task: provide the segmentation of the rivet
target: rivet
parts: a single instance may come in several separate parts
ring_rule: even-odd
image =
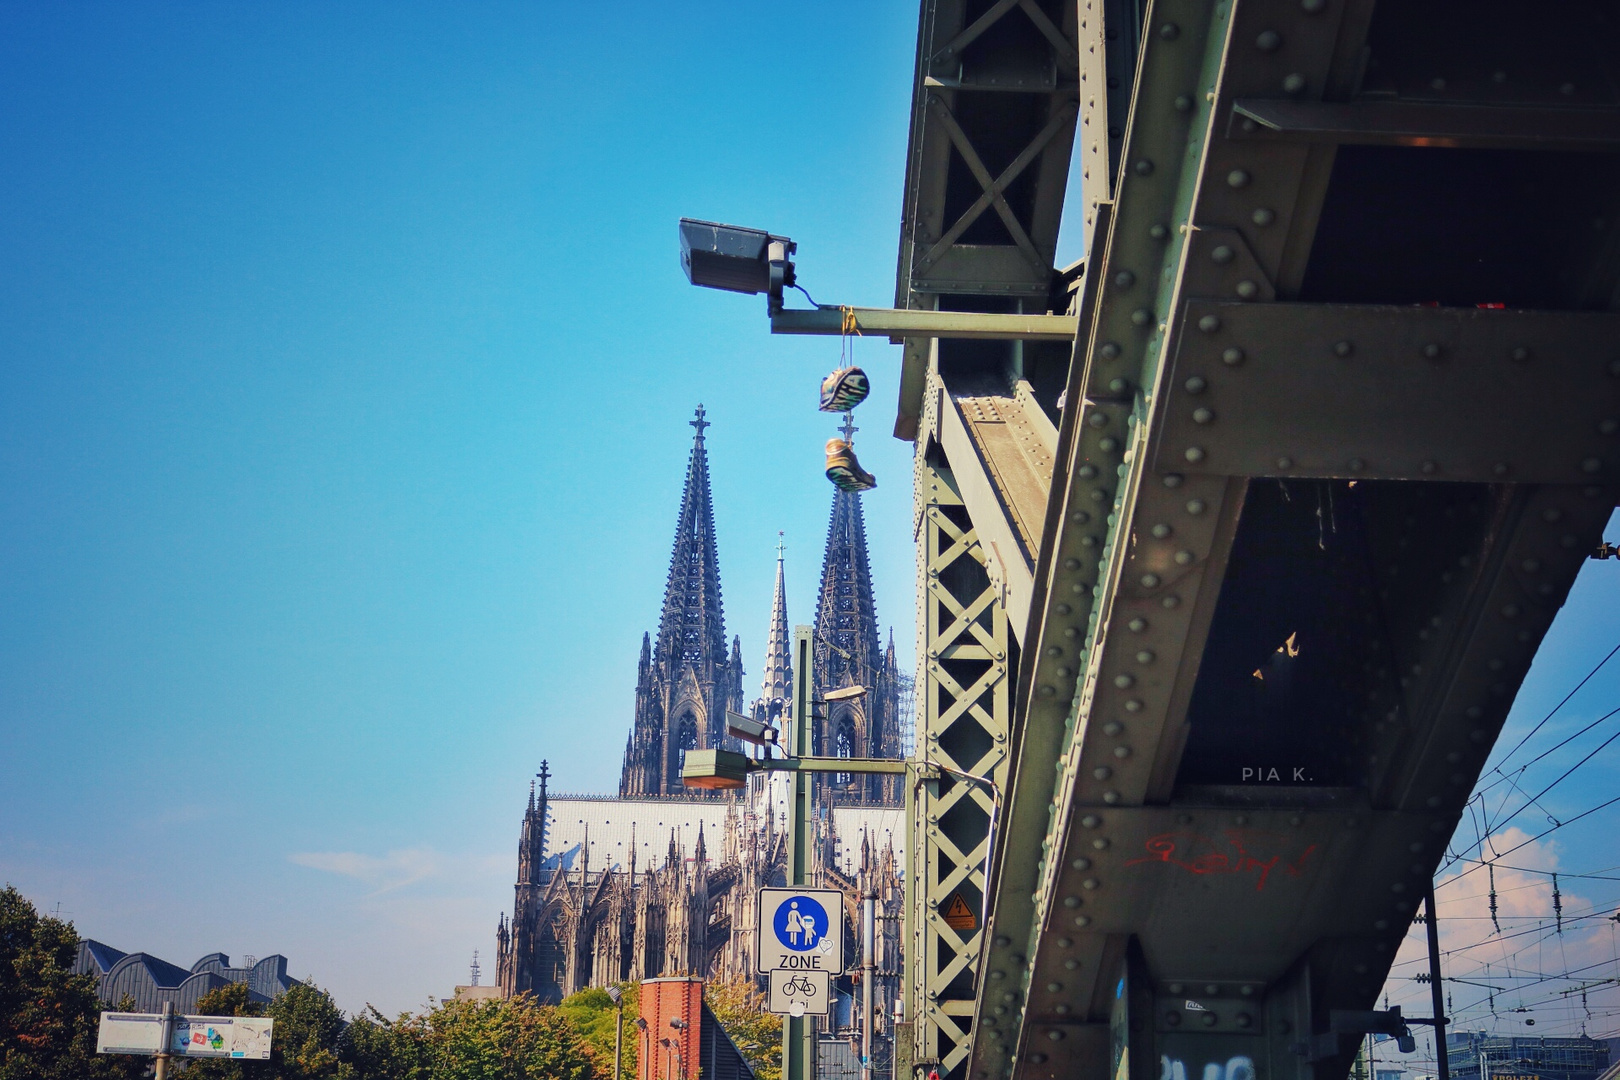
[[[1105,837],[1097,837],[1092,842],[1093,849],[1101,851],[1106,850],[1110,845],[1110,841]],[[1116,749],[1116,755],[1119,749],[1125,749],[1122,747]],[[1122,757],[1125,755],[1117,755]]]
[[[1242,363],[1245,358],[1245,353],[1240,347],[1232,346],[1224,350],[1221,357],[1222,361],[1228,366],[1236,366]]]
[[[1581,465],[1582,471],[1591,474],[1599,472],[1602,467],[1602,462],[1597,457],[1588,457],[1582,461]]]
[[[1081,819],[1081,825],[1087,828],[1098,828],[1102,823],[1102,819],[1098,816],[1094,814],[1086,814]]]
[[[1238,283],[1235,290],[1238,296],[1243,299],[1252,299],[1259,294],[1259,290],[1258,286],[1253,280],[1245,279]]]
[[[1547,508],[1541,515],[1543,520],[1548,523],[1555,523],[1561,520],[1562,514],[1557,508]]]
[[[1115,277],[1115,285],[1121,288],[1128,288],[1135,283],[1135,276],[1133,272],[1129,270],[1120,270]]]
[[[1203,500],[1197,498],[1188,501],[1185,508],[1188,514],[1195,516],[1202,514],[1205,510],[1206,506]]]
[[[1063,963],[1066,970],[1077,970],[1080,966],[1080,961],[1071,957]]]
[[[1047,1031],[1047,1037],[1053,1041],[1061,1041],[1065,1036],[1063,1030],[1054,1028]]]
[[[1493,474],[1499,476],[1506,476],[1510,470],[1508,463],[1499,462],[1493,465],[1492,470]]]
[[[1171,535],[1172,531],[1171,527],[1165,523],[1159,523],[1152,526],[1150,531],[1152,536],[1157,539],[1164,539]]]
[[[1117,359],[1121,354],[1121,348],[1117,343],[1111,342],[1106,342],[1101,347],[1099,351],[1102,356],[1107,359]]]
[[[1511,350],[1510,357],[1515,361],[1523,362],[1529,359],[1530,355],[1529,349],[1523,346],[1516,346]]]
[[[1215,417],[1213,411],[1207,408],[1198,408],[1192,414],[1194,422],[1198,424],[1203,425],[1211,423]]]
[[[1239,1012],[1235,1018],[1235,1023],[1242,1028],[1248,1028],[1252,1023],[1252,1018],[1247,1012]]]
[[[1167,1026],[1176,1027],[1181,1023],[1181,1017],[1179,1012],[1173,1010],[1165,1013],[1164,1021]]]
[[[1494,83],[1501,84],[1506,83],[1508,76],[1506,72],[1502,70],[1497,70],[1492,73],[1491,78]]]
[[[1287,470],[1293,467],[1293,460],[1287,456],[1281,456],[1276,461],[1276,467],[1280,470]]]
[[[1420,466],[1421,470],[1424,474],[1432,474],[1436,472],[1438,467],[1434,461],[1423,461]]]
[[[1599,433],[1606,436],[1615,434],[1620,428],[1620,419],[1610,418],[1605,418],[1598,423],[1597,428]]]
[[[1441,353],[1441,348],[1439,344],[1435,343],[1428,343],[1423,346],[1422,352],[1425,357],[1429,359],[1435,359],[1439,357]]]
[[[1179,474],[1172,473],[1164,476],[1162,480],[1163,486],[1169,489],[1174,489],[1180,487],[1183,481],[1183,477]]]
[[[1131,752],[1130,747],[1121,745],[1123,746],[1116,746],[1113,751],[1114,757],[1122,759],[1127,758]]]
[[[1081,898],[1075,895],[1071,895],[1064,898],[1063,905],[1067,908],[1073,909],[1081,906],[1082,902]]]
[[[1504,618],[1515,618],[1519,613],[1519,609],[1517,605],[1511,604],[1507,604],[1501,609],[1501,613]]]
[[[1202,461],[1205,456],[1205,451],[1200,447],[1194,446],[1187,448],[1184,452],[1184,458],[1190,463],[1197,463]]]
[[[1070,862],[1073,869],[1083,871],[1089,868],[1091,864],[1089,859],[1084,857],[1077,857]]]
[[[1359,458],[1351,458],[1348,463],[1348,468],[1352,471],[1361,471],[1365,466],[1365,462]]]
[[[1224,265],[1231,262],[1235,256],[1233,249],[1226,245],[1220,245],[1211,250],[1211,258],[1215,263]]]
[[[1291,73],[1284,78],[1282,85],[1284,92],[1291,95],[1296,95],[1301,93],[1306,89],[1307,81],[1302,73]]]
[[[1154,170],[1154,163],[1148,159],[1140,159],[1135,163],[1134,168],[1135,173],[1140,176],[1149,176]]]
[[[1228,185],[1235,189],[1240,189],[1248,185],[1251,179],[1250,175],[1247,171],[1240,169],[1234,169],[1228,173],[1227,180]]]
[[[1184,550],[1176,553],[1173,560],[1179,565],[1186,566],[1191,564],[1195,558],[1192,552]]]
[[[1150,227],[1149,232],[1150,238],[1161,241],[1167,238],[1168,234],[1168,230],[1165,225],[1161,223],[1157,223]]]
[[[1049,685],[1043,685],[1039,687],[1039,694],[1044,697],[1050,697],[1054,695],[1055,691],[1053,687]]]
[[[1127,689],[1133,685],[1135,680],[1130,674],[1122,674],[1115,677],[1113,681],[1115,686],[1121,689]],[[1148,579],[1153,577],[1153,575],[1146,575],[1143,580],[1144,584],[1148,584]],[[1154,584],[1158,580],[1155,577]]]
[[[1127,699],[1124,705],[1125,711],[1132,713],[1140,712],[1143,707],[1143,703],[1138,699]]]
[[[1193,105],[1192,99],[1189,95],[1183,94],[1177,96],[1174,100],[1173,105],[1177,112],[1186,112],[1190,111]]]
[[[1274,222],[1275,218],[1275,214],[1271,209],[1262,207],[1254,210],[1251,215],[1251,219],[1255,225],[1263,227],[1268,226]]]
[[[1139,617],[1131,619],[1127,626],[1133,632],[1140,633],[1147,629],[1149,624],[1143,619]]]
[[[1342,358],[1348,357],[1354,352],[1354,347],[1351,341],[1346,339],[1338,342],[1334,345],[1334,354]]]
[[[1431,88],[1437,91],[1445,90],[1446,84],[1446,80],[1442,77],[1435,77],[1430,82]]]
[[[1212,333],[1219,329],[1221,325],[1221,321],[1217,315],[1209,314],[1201,317],[1198,322],[1198,328],[1205,333]]]
[[[1209,1027],[1213,1027],[1219,1022],[1216,1014],[1212,1012],[1205,1012],[1202,1016],[1201,1021],[1204,1026]]]
[[[1259,34],[1256,39],[1255,44],[1261,51],[1272,52],[1279,48],[1282,42],[1281,36],[1274,30],[1266,30]]]
[[[1070,558],[1065,560],[1064,565],[1067,570],[1078,570],[1081,565],[1080,561],[1078,559]]]
[[[1093,770],[1093,775],[1096,780],[1101,781],[1107,780],[1111,775],[1111,770],[1106,766],[1101,766]]]
[[[1207,381],[1201,376],[1195,375],[1187,379],[1184,385],[1187,392],[1194,395],[1202,393],[1207,387]]]
[[[1167,41],[1174,40],[1179,36],[1179,27],[1173,23],[1166,23],[1160,27],[1159,32],[1160,38]]]
[[[1110,381],[1108,388],[1110,392],[1116,395],[1124,395],[1130,388],[1130,383],[1126,380],[1122,378],[1117,378]]]
[[[1083,928],[1090,925],[1091,921],[1090,917],[1086,915],[1077,915],[1072,921],[1076,927]]]
[[[1301,9],[1308,14],[1315,14],[1321,12],[1326,6],[1326,0],[1301,0]]]
[[[1130,317],[1133,324],[1140,327],[1150,324],[1153,320],[1152,313],[1145,309],[1138,309],[1132,313]]]
[[[1575,83],[1570,82],[1566,82],[1560,85],[1560,93],[1567,96],[1574,94],[1577,88]]]

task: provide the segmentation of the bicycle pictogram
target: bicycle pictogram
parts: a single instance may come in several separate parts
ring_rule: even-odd
[[[788,996],[809,998],[815,996],[817,992],[816,986],[805,975],[798,975],[788,981],[785,987],[785,992]]]

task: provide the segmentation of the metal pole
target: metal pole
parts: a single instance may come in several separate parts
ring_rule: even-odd
[[[617,1007],[616,1019],[614,1069],[613,1080],[623,1080],[622,1067],[623,1004],[623,1003],[622,998],[616,1003]]]
[[[877,893],[871,889],[865,893],[863,909],[862,951],[863,1014],[862,1019],[862,1080],[872,1080],[872,1038],[874,1018],[873,1010],[875,966],[874,962],[875,912]]]
[[[813,627],[799,624],[794,632],[790,756],[807,757],[813,753],[811,690]],[[811,778],[807,772],[797,771],[792,774],[788,813],[787,884],[791,886],[808,885]],[[783,1080],[813,1080],[815,1073],[815,1037],[810,1018],[788,1016],[783,1022]]]
[[[165,1000],[161,1011],[160,1046],[155,1059],[155,1080],[166,1080],[174,1029],[174,1011],[172,1001]]]
[[[1433,882],[1431,878],[1426,895],[1427,933],[1431,990],[1437,1063],[1436,1075],[1438,1080],[1449,1080],[1449,1055],[1447,1047],[1446,1028],[1448,1021],[1444,1014],[1444,995],[1441,971],[1436,906]]]

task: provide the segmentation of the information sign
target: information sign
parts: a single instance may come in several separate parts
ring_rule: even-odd
[[[235,1017],[183,1016],[175,1018],[174,1040],[171,1046],[172,1052],[194,1057],[223,1057],[251,1060],[269,1060],[273,1020],[266,1018]]]
[[[762,973],[777,971],[818,971],[837,975],[844,971],[842,908],[842,894],[835,890],[818,889],[764,888],[759,893],[758,947],[757,966]]]
[[[768,1012],[796,1017],[806,1015],[824,1015],[828,1013],[831,994],[831,973],[824,971],[798,971],[780,969],[770,971],[768,975]]]
[[[265,1017],[172,1016],[173,1033],[169,1048],[170,1053],[193,1057],[222,1057],[249,1060],[269,1060],[274,1020]],[[102,1012],[98,1034],[98,1052],[155,1055],[160,1051],[162,1041],[163,1015],[156,1014]]]
[[[162,1047],[162,1016],[155,1014],[101,1012],[98,1034],[97,1053],[112,1053],[156,1055]]]

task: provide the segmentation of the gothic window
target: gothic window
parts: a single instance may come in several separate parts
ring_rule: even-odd
[[[855,727],[846,715],[839,724],[835,747],[835,756],[847,759],[855,756]],[[834,785],[847,786],[853,783],[854,777],[851,773],[841,772],[834,775]]]
[[[685,713],[682,718],[676,731],[676,744],[679,755],[676,764],[678,770],[683,765],[685,752],[698,747],[698,735],[696,721],[691,713]]]

